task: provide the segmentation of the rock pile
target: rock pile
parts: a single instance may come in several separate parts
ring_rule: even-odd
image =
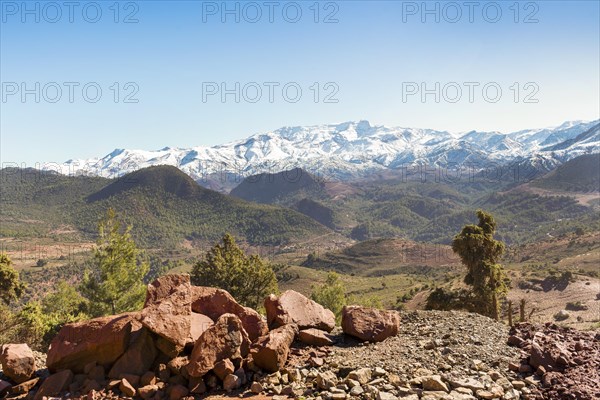
[[[47,355],[47,366],[52,375],[41,384],[35,399],[67,393],[73,397],[83,395],[100,398],[124,396],[148,399],[178,399],[201,394],[218,387],[228,390],[236,389],[248,382],[257,367],[252,354],[260,354],[259,359],[266,364],[274,362],[276,366],[285,362],[282,352],[271,354],[263,350],[273,343],[264,344],[264,337],[270,337],[272,342],[289,346],[289,342],[280,340],[278,331],[269,332],[266,320],[256,311],[239,305],[228,292],[219,289],[191,286],[188,275],[166,275],[149,285],[144,309],[138,312],[100,318],[64,326],[52,342]]]
[[[51,342],[46,361],[50,376],[42,380],[33,376],[37,366],[32,352],[27,345],[7,345],[2,347],[1,359],[3,374],[10,380],[0,380],[0,394],[19,395],[36,400],[59,396],[74,398],[100,399],[130,397],[146,399],[191,399],[214,389],[235,390],[250,383],[264,371],[274,372],[284,368],[295,338],[317,345],[333,344],[329,333],[335,326],[335,317],[333,313],[297,292],[288,291],[277,297],[272,295],[264,301],[267,312],[266,319],[253,309],[239,305],[227,291],[213,288],[191,286],[188,275],[166,275],[149,285],[144,308],[140,311],[111,316],[65,325]]]
[[[287,291],[278,296],[271,295],[265,301],[266,319],[254,310],[238,304],[228,292],[213,288],[191,286],[188,275],[166,275],[149,285],[145,305],[142,311],[98,318],[64,326],[52,342],[45,361],[50,376],[39,375],[40,358],[25,345],[5,345],[0,348],[0,396],[37,400],[57,398],[106,399],[138,398],[162,400],[197,399],[216,391],[242,393],[245,389],[254,394],[322,400],[446,400],[591,399],[600,397],[600,334],[583,333],[549,324],[542,326],[520,324],[509,333],[509,328],[486,317],[470,313],[425,311],[401,313],[354,306],[344,307],[341,327],[336,327],[333,313],[297,292]]]
[[[527,323],[521,323],[514,327],[508,340],[509,345],[517,347],[521,350],[521,363],[511,365],[512,369],[529,375],[526,380],[537,383],[538,387],[533,392],[532,398],[576,400],[600,399],[600,333],[583,332],[549,323],[542,325],[535,325]]]

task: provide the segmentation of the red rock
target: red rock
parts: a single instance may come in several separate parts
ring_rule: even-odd
[[[63,370],[47,377],[37,392],[33,400],[42,400],[45,396],[49,397],[58,395],[63,391],[67,390],[72,381],[73,377],[72,371],[68,370]]]
[[[330,335],[329,335],[324,331],[312,328],[312,329],[301,330],[298,335],[298,339],[302,342],[311,346],[329,346],[333,345],[333,341]]]
[[[166,382],[167,382],[170,377],[170,369],[164,364],[159,364],[157,368],[157,374],[159,381]]]
[[[102,317],[86,321],[65,325],[51,342],[47,357],[47,365],[50,371],[55,371],[63,369],[71,369],[76,372],[81,372],[84,366],[90,362],[94,362],[107,367],[116,361],[127,349],[133,324],[139,324],[136,320],[138,314],[128,313],[115,316]]]
[[[202,377],[190,377],[189,381],[188,386],[190,393],[197,394],[202,394],[206,392],[206,385]]]
[[[213,369],[214,373],[216,374],[219,379],[224,380],[227,375],[232,374],[235,370],[235,368],[232,362],[228,359],[224,359],[216,363]]]
[[[536,368],[543,367],[545,370],[554,368],[556,365],[550,353],[544,350],[537,342],[533,342],[531,346],[530,357],[529,363],[532,367]]]
[[[125,395],[131,397],[135,396],[136,392],[136,390],[132,385],[127,379],[123,378],[119,386],[119,390]]]
[[[262,337],[253,345],[252,352],[252,357],[255,365],[267,371],[272,372],[278,371],[284,366],[289,354],[290,347],[298,331],[297,325],[288,324],[271,331],[266,335]]]
[[[311,357],[308,362],[310,366],[315,367],[320,367],[324,365],[324,359],[320,357]]]
[[[93,391],[98,391],[102,389],[102,386],[95,380],[90,379],[85,382],[85,383],[81,390],[82,393],[86,394]]]
[[[154,385],[147,385],[138,389],[138,393],[141,398],[146,400],[151,398],[155,395],[158,390],[158,386]]]
[[[144,308],[158,303],[181,289],[181,286],[190,288],[190,276],[186,274],[169,274],[160,277],[150,284],[148,285]]]
[[[236,375],[232,374],[228,374],[223,381],[223,389],[227,392],[237,389],[241,386],[241,382],[240,378]]]
[[[140,376],[132,374],[122,374],[118,379],[125,380],[133,387],[136,388],[139,386],[140,380]]]
[[[86,364],[83,368],[83,374],[89,374],[93,369],[97,367],[97,363],[94,361],[95,362],[90,362]]]
[[[248,383],[248,381],[245,369],[242,367],[238,368],[233,374],[237,376],[240,380],[241,385],[244,385]]]
[[[192,286],[192,311],[205,315],[215,321],[222,315],[228,313],[236,315],[242,322],[244,328],[253,342],[261,336],[265,335],[268,331],[268,327],[264,318],[256,311],[248,307],[244,307],[236,302],[234,298],[225,290],[208,287]]]
[[[179,400],[187,396],[189,392],[188,388],[182,385],[175,385],[170,387],[170,391],[169,398],[171,400]]]
[[[192,342],[195,343],[202,334],[207,329],[214,324],[213,320],[209,317],[200,313],[192,312],[191,315],[191,332],[190,330]]]
[[[229,358],[234,359],[244,358],[248,354],[250,342],[239,318],[232,314],[223,314],[214,325],[207,329],[200,337],[195,344],[190,358],[190,362],[186,367],[188,372],[191,377],[201,377],[214,368],[214,366],[218,361]]]
[[[301,294],[292,290],[288,290],[279,296],[271,295],[265,299],[264,305],[267,313],[267,320],[270,326],[277,327],[292,323],[297,325],[299,329],[315,328],[329,332],[335,328],[335,315],[329,310]]]
[[[163,337],[158,337],[155,341],[155,345],[158,350],[169,358],[174,358],[184,351],[185,347],[171,342]]]
[[[389,337],[397,335],[400,327],[400,319],[398,313],[393,311],[388,311],[358,306],[345,306],[342,311],[342,326],[344,333],[355,337],[364,341],[375,342],[380,342]]]
[[[187,378],[188,377],[187,372],[186,365],[189,364],[189,359],[186,355],[181,357],[177,357],[168,362],[167,366],[173,375],[182,375]]]
[[[113,380],[109,381],[106,387],[108,390],[114,390],[120,386],[121,380],[119,379],[117,380]]]
[[[156,375],[151,371],[147,371],[141,376],[140,381],[140,385],[144,386],[148,386],[155,385],[157,382]]]
[[[141,328],[131,334],[131,338],[129,346],[125,353],[117,360],[107,375],[111,378],[118,378],[123,374],[127,374],[141,375],[149,370],[157,355],[157,351],[150,333],[146,328]]]
[[[27,381],[32,376],[36,369],[35,364],[35,359],[32,351],[27,344],[9,344],[2,346],[0,357],[0,361],[2,365],[3,373],[18,384]]]
[[[141,311],[141,321],[144,326],[153,332],[173,343],[179,346],[184,346],[188,343],[192,343],[191,336],[191,295],[189,289],[186,285],[180,285],[175,292],[157,302],[150,305]]]
[[[89,379],[94,380],[98,381],[96,382],[101,382],[105,380],[105,370],[103,366],[99,365],[100,366],[96,366],[89,371],[88,375]]]

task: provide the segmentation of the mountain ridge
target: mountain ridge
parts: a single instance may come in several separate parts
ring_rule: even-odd
[[[70,225],[89,238],[94,237],[97,231],[97,222],[110,206],[123,216],[125,222],[134,226],[134,236],[145,246],[160,244],[164,246],[176,246],[185,240],[217,241],[225,232],[231,233],[253,245],[280,245],[312,235],[316,236],[332,233],[327,227],[297,211],[272,205],[254,203],[203,188],[175,166],[156,166],[142,169],[116,179],[82,176],[67,176],[51,173],[4,169],[0,169],[0,198],[2,202],[0,209],[0,237],[25,236],[34,232],[42,236],[62,225]]]
[[[600,129],[600,120],[590,122],[569,121],[555,128],[531,129],[508,133],[471,131],[459,134],[429,129],[375,126],[366,121],[308,126],[285,127],[269,132],[256,134],[244,139],[210,147],[166,148],[154,151],[117,149],[102,158],[72,159],[61,165],[71,173],[110,177],[120,176],[145,167],[156,165],[176,166],[204,186],[221,185],[226,192],[243,177],[263,173],[274,173],[300,167],[316,175],[324,175],[335,180],[367,175],[373,172],[398,169],[410,164],[420,164],[442,166],[471,165],[481,169],[491,164],[528,163],[551,169],[579,155],[600,152],[600,134],[577,141],[584,132]]]

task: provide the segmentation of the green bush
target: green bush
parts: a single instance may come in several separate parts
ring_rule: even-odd
[[[318,287],[314,287],[311,296],[312,300],[320,304],[324,307],[330,310],[335,314],[338,321],[340,320],[343,307],[347,304],[347,301],[344,287],[338,274],[334,272],[329,272],[325,283]]]
[[[255,255],[248,256],[237,245],[232,235],[226,234],[222,239],[222,243],[217,243],[206,253],[205,258],[194,265],[191,275],[191,280],[194,285],[217,287],[228,291],[237,301],[246,306],[257,308],[261,305],[265,297],[278,291],[277,281],[274,266]]]

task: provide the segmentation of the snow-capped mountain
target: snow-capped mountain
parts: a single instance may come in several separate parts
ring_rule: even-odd
[[[146,167],[156,165],[171,165],[177,167],[199,181],[215,174],[233,174],[244,176],[265,172],[272,173],[297,167],[316,173],[325,173],[334,178],[365,175],[371,172],[397,168],[416,163],[441,166],[454,166],[468,164],[485,169],[486,163],[503,164],[514,162],[527,162],[549,169],[581,154],[600,152],[600,122],[571,121],[554,128],[534,129],[505,134],[497,132],[480,132],[474,131],[458,134],[427,129],[375,126],[366,121],[336,124],[299,127],[285,127],[271,132],[256,134],[246,139],[212,147],[168,148],[152,151],[118,149],[101,158],[66,161],[64,165],[69,174],[86,174],[115,177]]]

